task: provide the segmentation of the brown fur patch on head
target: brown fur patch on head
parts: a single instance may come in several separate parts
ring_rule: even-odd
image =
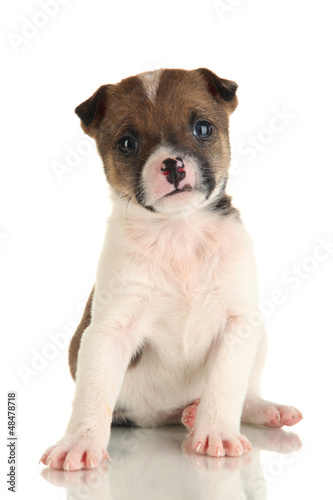
[[[75,108],[75,113],[80,117],[81,121],[81,125],[85,133],[86,133],[92,137],[95,137],[95,133],[105,115],[108,103],[108,91],[113,86],[109,85],[103,85],[88,99]]]
[[[220,78],[213,72],[205,68],[201,68],[197,71],[203,75],[207,83],[209,92],[218,100],[223,104],[227,113],[230,114],[235,110],[238,104],[238,99],[236,93],[238,86],[234,81],[232,81]]]
[[[208,184],[218,183],[226,176],[230,161],[230,150],[228,134],[229,115],[237,107],[236,84],[228,80],[221,79],[205,68],[194,70],[167,69],[160,71],[158,85],[153,99],[147,93],[142,78],[136,76],[127,78],[115,85],[104,85],[95,94],[76,109],[77,114],[81,117],[83,129],[96,139],[97,145],[104,164],[105,173],[110,184],[119,193],[125,193],[128,197],[140,195],[140,178],[143,167],[150,155],[160,144],[174,150],[178,154],[195,157],[206,173]],[[201,141],[193,134],[194,123],[199,120],[208,120],[213,126],[213,132],[209,140]],[[138,145],[136,152],[125,155],[118,149],[118,142],[125,134],[134,137]]]

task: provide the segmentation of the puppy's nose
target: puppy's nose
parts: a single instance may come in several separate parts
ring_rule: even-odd
[[[180,157],[176,157],[176,159],[170,158],[165,159],[162,163],[161,172],[167,177],[167,181],[171,184],[177,189],[180,182],[185,178],[186,174],[185,169],[185,165]]]

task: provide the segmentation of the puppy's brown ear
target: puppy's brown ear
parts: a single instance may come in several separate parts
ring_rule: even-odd
[[[238,86],[234,81],[219,78],[216,74],[209,70],[205,68],[199,68],[197,71],[201,73],[204,77],[206,81],[208,86],[208,90],[216,99],[224,104],[226,111],[230,114],[235,110],[238,104],[238,99],[236,93]]]
[[[96,131],[100,124],[100,123],[104,116],[107,108],[108,90],[112,85],[103,85],[88,99],[75,108],[75,112],[81,120],[81,126],[84,131],[90,136],[94,137]]]

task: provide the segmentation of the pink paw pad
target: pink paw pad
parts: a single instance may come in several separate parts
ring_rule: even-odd
[[[282,421],[284,425],[291,426],[297,423],[304,418],[301,412],[297,409],[291,406],[281,406],[278,408],[281,416],[281,421]]]
[[[242,435],[235,436],[225,439],[219,434],[210,434],[207,436],[201,436],[193,439],[192,450],[199,454],[203,454],[218,458],[223,456],[238,457],[249,452],[253,449],[250,443],[246,437]]]
[[[294,425],[300,421],[303,417],[300,411],[293,407],[289,406],[281,406],[273,407],[275,406],[270,406],[265,409],[266,418],[265,425],[269,427],[279,428],[285,425],[290,426]]]
[[[277,408],[273,406],[270,406],[266,408],[264,412],[265,416],[265,425],[269,427],[279,428],[283,426],[283,422],[282,424],[281,419],[280,413]]]
[[[251,444],[245,436],[241,435],[240,435],[235,438],[228,439],[223,441],[224,451],[225,449],[225,454],[228,456],[240,456],[249,452],[253,450],[253,449]]]
[[[198,399],[195,401],[190,405],[186,407],[183,411],[181,421],[188,431],[192,431],[195,422],[195,418],[200,399]]]
[[[53,469],[62,469],[68,472],[71,471],[83,469],[94,469],[102,461],[106,460],[110,461],[110,457],[106,450],[98,449],[90,449],[76,445],[76,443],[71,444],[64,443],[48,448],[39,461]]]

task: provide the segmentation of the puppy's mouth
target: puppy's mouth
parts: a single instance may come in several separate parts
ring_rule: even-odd
[[[190,184],[186,184],[181,188],[177,188],[174,190],[170,192],[163,196],[165,197],[163,198],[167,197],[180,193],[185,192],[189,192],[194,190]]]

